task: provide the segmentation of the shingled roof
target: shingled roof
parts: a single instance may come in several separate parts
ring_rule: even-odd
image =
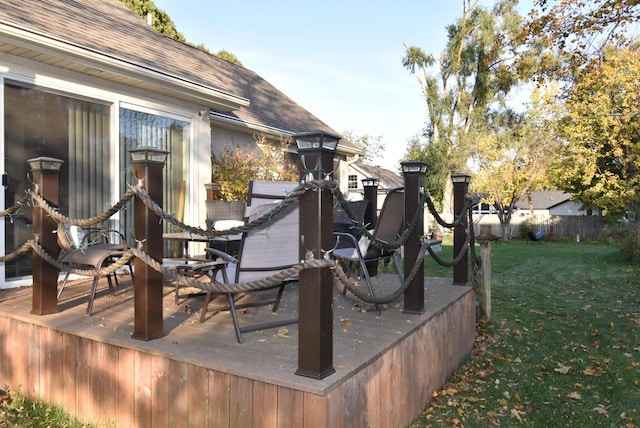
[[[244,126],[270,129],[277,133],[288,134],[312,130],[319,130],[334,134],[338,133],[254,72],[162,35],[118,0],[24,0],[16,1],[2,0],[0,7],[0,51],[27,57],[38,61],[111,80],[129,84],[137,79],[136,85],[142,89],[161,91],[164,83],[174,85],[174,96],[181,97],[180,88],[189,93],[189,100],[199,100],[204,104],[210,106],[215,117]]]

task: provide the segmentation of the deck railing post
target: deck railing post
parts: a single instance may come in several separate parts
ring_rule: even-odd
[[[299,323],[298,346],[298,368],[295,374],[320,380],[335,372],[333,364],[333,274],[329,267],[305,269],[299,273]],[[301,237],[300,250],[300,260],[306,259],[308,251],[312,253],[314,259],[322,259],[324,255],[323,250],[330,250],[333,246],[333,197],[330,189],[313,189],[305,192],[299,200],[300,232]],[[298,147],[302,182],[309,179],[323,180],[331,178],[335,148],[339,138],[322,132],[309,132],[295,136]]]
[[[134,259],[134,324],[132,338],[142,340],[150,340],[164,336],[163,325],[163,275],[138,258]],[[168,152],[149,147],[130,149],[134,173],[134,179],[147,193],[152,200],[161,207],[163,206],[163,170]],[[161,218],[145,205],[141,198],[134,198],[134,239],[141,249],[157,262],[162,263],[163,256],[162,227]]]
[[[57,282],[59,270],[40,257],[35,250],[32,250],[33,262],[32,314],[39,315],[58,313],[57,302]],[[32,174],[32,180],[36,187],[35,191],[53,207],[57,207],[59,202],[59,173],[63,160],[46,157],[39,157],[28,160]],[[50,255],[57,258],[60,251],[55,233],[57,229],[56,221],[41,207],[33,206],[33,221],[34,233],[40,246]]]
[[[364,199],[368,201],[363,220],[368,229],[374,229],[377,221],[377,198],[379,179],[374,177],[369,177],[362,180],[364,192]],[[378,260],[370,261],[365,263],[370,277],[377,276]]]
[[[422,238],[424,234],[424,209],[422,203],[422,194],[424,190],[424,182],[427,166],[424,162],[414,160],[401,163],[405,182],[404,195],[405,200],[404,209],[404,226],[407,227],[418,213],[417,223],[404,245],[404,278],[408,277],[420,252]],[[419,272],[411,282],[404,294],[404,305],[403,312],[411,314],[421,314],[425,312],[424,297],[424,259],[421,258]]]
[[[468,217],[467,212],[464,208],[469,184],[471,176],[464,174],[452,174],[454,204],[453,202],[454,216],[460,215],[459,222],[454,226],[453,247],[454,259],[463,251],[463,256],[453,268],[453,285],[468,285],[468,279],[469,266],[468,255],[468,249],[465,244],[468,224]]]

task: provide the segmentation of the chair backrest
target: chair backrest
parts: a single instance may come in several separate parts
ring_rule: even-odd
[[[213,229],[216,222],[232,220],[235,221],[242,221],[244,216],[245,208],[245,201],[241,200],[235,201],[211,200],[205,200],[206,208],[206,224],[208,229]]]
[[[295,265],[299,262],[299,204],[296,202],[277,214],[262,227],[245,232],[240,246],[239,261],[236,271],[236,282],[244,282],[264,278]],[[249,188],[247,213],[259,216],[258,207],[267,212],[275,206],[279,205],[299,183],[293,182],[251,181]]]
[[[350,207],[349,208],[354,216],[354,218],[349,217],[344,209],[341,204],[336,205],[333,211],[333,223],[339,223],[343,222],[346,223],[350,223],[354,221],[358,223],[362,222],[364,219],[365,213],[369,203],[367,199],[355,201],[349,201],[343,202]]]
[[[377,220],[376,227],[373,234],[375,238],[382,241],[391,243],[396,241],[403,228],[404,218],[404,192],[403,188],[397,188],[389,191],[385,199],[381,210]],[[369,252],[379,253],[379,248],[373,245],[369,247]],[[376,256],[376,254],[368,254],[367,257]]]

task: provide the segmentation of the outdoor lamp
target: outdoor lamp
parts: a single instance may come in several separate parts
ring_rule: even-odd
[[[379,180],[378,178],[374,177],[368,177],[361,180],[363,184],[364,187],[377,186],[378,186]]]
[[[142,162],[165,164],[169,151],[164,150],[152,147],[144,146],[146,147],[133,148],[129,150],[133,163]]]
[[[59,171],[63,163],[62,160],[50,157],[38,157],[27,160],[32,171]]]
[[[310,131],[308,132],[296,134],[293,137],[296,141],[297,146],[299,150],[322,149],[332,151],[336,150],[340,137],[335,135],[330,134],[323,131]]]
[[[401,163],[403,174],[411,173],[418,173],[425,174],[427,169],[427,164],[421,161],[417,160],[406,161]]]
[[[457,173],[453,173],[455,174],[451,174],[451,179],[454,184],[459,183],[464,183],[469,184],[471,180],[471,176],[465,174]]]
[[[317,179],[324,179],[325,177],[317,176],[326,174],[333,175],[329,172],[334,170],[334,156],[340,137],[323,131],[310,131],[293,135],[297,145],[300,164],[301,180],[308,178],[309,174],[315,175]],[[311,173],[310,168],[316,172]]]

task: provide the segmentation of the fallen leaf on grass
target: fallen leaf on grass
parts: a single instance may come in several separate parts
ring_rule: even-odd
[[[553,370],[555,371],[562,374],[566,374],[570,371],[571,367],[563,365],[562,363],[558,363],[558,367]]]
[[[580,394],[576,391],[575,391],[568,394],[567,393],[567,398],[569,398],[575,400],[581,400],[582,398]]]
[[[609,415],[607,409],[601,404],[600,404],[593,409],[596,413],[608,417]]]
[[[456,418],[450,418],[450,417],[445,420],[445,422],[448,424],[455,426],[459,426],[460,424],[460,420]]]
[[[511,409],[511,413],[510,411],[511,418],[516,419],[521,422],[522,420],[522,416],[524,416],[525,412],[517,410],[518,409]]]

